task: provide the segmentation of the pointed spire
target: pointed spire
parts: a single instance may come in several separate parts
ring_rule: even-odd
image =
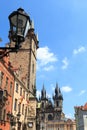
[[[59,87],[59,99],[62,100],[63,100],[63,96]]]
[[[56,97],[58,97],[59,92],[58,83],[56,83],[55,94]]]
[[[59,93],[61,93],[60,87],[59,89]]]
[[[59,100],[57,99],[62,100],[63,100],[63,98],[60,88],[58,87],[58,83],[56,83],[55,92],[55,94],[53,96],[53,100]]]
[[[43,87],[41,93],[41,99],[46,99],[46,91],[43,83]]]
[[[58,88],[58,83],[56,81],[56,88]]]

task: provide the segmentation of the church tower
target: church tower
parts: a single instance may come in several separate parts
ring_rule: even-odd
[[[59,89],[57,82],[56,84],[55,93],[53,97],[54,103],[54,109],[58,111],[62,112],[63,102],[63,98],[60,88]]]
[[[37,130],[41,130],[39,129],[44,130],[42,129],[47,130],[69,130],[73,129],[71,130],[77,130],[75,129],[75,125],[76,125],[74,120],[72,120],[69,118],[67,118],[63,112],[63,98],[60,88],[59,89],[57,82],[56,85],[53,97],[53,101],[52,102],[51,98],[46,98],[46,90],[44,89],[44,85],[42,90],[41,93],[41,98],[39,98],[37,110]],[[44,106],[43,104],[44,102]]]
[[[47,98],[46,95],[46,91],[44,85],[43,86],[43,87],[41,91],[41,99],[42,109],[44,110],[46,107]]]

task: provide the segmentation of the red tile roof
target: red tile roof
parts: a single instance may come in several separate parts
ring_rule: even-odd
[[[84,106],[75,106],[75,108],[82,110],[87,110],[87,104],[86,102]]]

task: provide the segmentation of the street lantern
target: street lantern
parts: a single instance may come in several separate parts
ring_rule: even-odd
[[[10,25],[9,38],[12,39],[13,42],[15,42],[15,47],[20,47],[20,43],[23,42],[24,42],[25,38],[27,33],[30,28],[31,22],[29,15],[23,10],[25,9],[20,8],[16,11],[14,11],[9,15],[8,19],[9,18]]]
[[[8,46],[4,47],[0,47],[0,59],[4,57],[5,55],[6,57],[8,53],[13,52],[18,52],[19,48],[20,50],[21,44],[21,43],[25,41],[25,38],[28,32],[28,29],[29,31],[32,27],[32,23],[29,16],[24,10],[25,9],[20,8],[18,9],[16,10],[18,11],[14,11],[9,15],[8,19],[9,18],[10,25],[9,38],[11,40],[15,43],[14,44],[10,46],[10,43]]]
[[[19,122],[21,114],[19,113],[21,112],[18,112],[17,117],[17,121]]]

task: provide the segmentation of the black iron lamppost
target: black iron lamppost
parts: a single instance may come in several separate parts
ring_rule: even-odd
[[[18,128],[17,126],[17,130],[20,130],[21,126],[21,124],[20,119],[21,115],[19,111],[18,114],[17,113],[16,118],[13,114],[9,112],[8,111],[7,116],[10,121],[10,123],[11,127],[16,125],[17,123]],[[16,119],[17,119],[17,120],[16,121]]]
[[[20,116],[21,116],[20,112],[18,112],[17,117],[18,129],[16,130],[20,130],[21,124],[22,123],[18,120],[20,120]]]
[[[16,122],[14,120],[14,115],[12,113],[8,112],[7,115],[7,117],[10,121],[11,126],[15,126]]]
[[[25,38],[27,33],[30,28],[31,22],[29,15],[23,10],[25,9],[20,8],[18,9],[16,10],[18,11],[14,11],[9,15],[8,19],[9,18],[10,25],[9,38],[11,40],[14,42],[15,42],[15,44],[11,46],[5,47],[0,47],[0,49],[7,51],[7,53],[6,54],[10,52],[17,52],[20,47],[21,47],[21,43],[25,41]]]

